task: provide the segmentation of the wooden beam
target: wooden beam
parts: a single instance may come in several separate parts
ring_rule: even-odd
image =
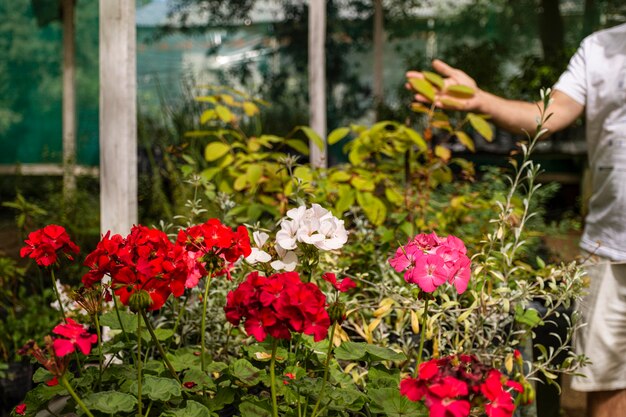
[[[47,164],[20,164],[0,165],[0,175],[14,175],[37,176],[63,176],[66,172],[66,168],[61,164]],[[98,167],[84,166],[74,164],[72,168],[72,174],[74,177],[81,176],[99,177],[99,171]]]
[[[373,65],[373,92],[374,104],[378,110],[384,99],[384,29],[384,25],[383,21],[384,15],[382,0],[374,0],[374,12],[373,43],[373,56],[374,60]]]
[[[76,161],[76,130],[77,126],[76,109],[75,75],[75,0],[63,0],[62,5],[63,37],[63,53],[62,76],[63,89],[62,112],[62,133],[63,165],[64,169],[63,176],[63,197],[66,202],[71,201],[75,193],[76,185],[76,180],[74,174],[74,168]]]
[[[132,226],[137,223],[137,132],[136,109],[136,47],[135,2],[126,0],[100,0],[100,136],[100,145],[101,231],[104,233],[110,229],[113,233],[127,234]]]
[[[326,107],[326,91],[325,50],[326,28],[326,0],[309,0],[309,17],[308,21],[309,27],[308,35],[309,97],[310,121],[311,128],[320,136],[325,144],[327,126]],[[310,156],[310,161],[313,167],[327,167],[327,158],[326,147],[320,149],[311,139],[309,142]]]

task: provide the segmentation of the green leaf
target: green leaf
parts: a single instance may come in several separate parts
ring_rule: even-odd
[[[206,160],[210,162],[215,161],[227,154],[231,148],[227,145],[221,142],[212,142],[206,146],[204,155]]]
[[[353,411],[360,411],[368,398],[360,392],[354,389],[344,388],[341,389],[331,390],[329,394],[333,401],[329,405],[329,409],[339,410],[343,410],[345,409]]]
[[[376,226],[381,225],[384,221],[386,217],[386,208],[384,204],[379,198],[375,197],[372,193],[368,192],[357,192],[356,196],[358,204],[360,205],[369,221]]]
[[[338,170],[329,175],[329,180],[332,182],[345,182],[350,180],[352,176],[351,174],[343,170]]]
[[[308,144],[298,139],[289,139],[285,141],[286,145],[287,145],[298,152],[306,156],[310,154]]]
[[[389,417],[425,417],[430,414],[422,402],[413,402],[401,395],[398,388],[382,388],[380,389],[372,389],[368,390],[367,394],[370,400],[370,406],[373,413],[382,413]]]
[[[490,143],[493,139],[493,131],[490,125],[485,120],[485,119],[472,113],[468,113],[467,117],[472,127],[483,137]]]
[[[439,75],[433,72],[426,71],[422,71],[422,73],[427,81],[428,81],[439,89],[443,89],[444,85],[444,82],[443,78]]]
[[[389,348],[364,343],[350,342],[345,342],[335,349],[335,357],[340,360],[349,360],[354,361],[365,360],[371,362],[389,360],[396,361],[405,360],[406,356]]]
[[[137,329],[137,316],[134,314],[121,310],[120,309],[119,314],[121,321],[119,320],[117,315],[115,311],[110,311],[106,313],[101,316],[99,321],[102,326],[107,326],[114,330],[123,330],[128,333],[135,333]]]
[[[223,122],[227,123],[231,122],[234,118],[233,115],[230,110],[226,107],[221,105],[217,105],[215,108],[215,111],[217,115]]]
[[[424,79],[416,78],[412,78],[408,80],[410,84],[417,92],[425,97],[432,102],[435,100],[435,91],[431,83]]]
[[[162,413],[160,417],[207,417],[212,415],[209,409],[200,403],[192,400],[188,400],[184,409],[173,410]]]
[[[266,374],[265,370],[258,369],[248,361],[244,359],[237,359],[231,366],[231,374],[238,379],[248,386],[253,386],[257,384],[261,381],[262,377]]]
[[[250,399],[246,399],[248,400],[243,401],[239,406],[240,415],[248,417],[271,417],[272,415],[271,407],[266,402],[262,401],[257,401]]]
[[[95,410],[111,415],[116,415],[120,413],[128,413],[134,411],[137,406],[137,400],[135,396],[125,393],[114,391],[105,391],[101,392],[92,393],[85,397],[83,401],[88,409]]]
[[[220,410],[226,405],[233,403],[236,395],[238,399],[240,395],[239,391],[227,386],[218,388],[216,395],[205,403],[211,411],[215,411]]]
[[[446,88],[446,93],[453,96],[460,98],[470,98],[474,96],[475,92],[473,88],[463,85],[451,85]]]
[[[347,136],[350,132],[350,128],[345,127],[341,127],[332,131],[328,136],[328,137],[327,141],[329,145],[332,145],[338,142]]]
[[[145,375],[142,387],[142,393],[152,400],[164,402],[170,401],[174,397],[181,397],[181,385],[175,380],[170,378],[158,377],[150,375]],[[131,386],[130,390],[134,393],[137,392],[137,382],[135,381]]]
[[[530,308],[525,308],[518,303],[515,308],[515,320],[519,323],[527,325],[531,328],[533,328],[544,323],[541,319],[537,310]]]
[[[325,150],[325,144],[321,137],[311,128],[307,126],[299,126],[298,128],[303,131],[309,140],[316,144],[320,150]]]
[[[475,152],[475,146],[473,141],[465,132],[461,131],[455,131],[454,133],[457,138],[461,144],[463,144],[466,148],[472,152]]]
[[[183,382],[192,382],[198,384],[191,390],[197,391],[205,389],[215,390],[215,384],[211,377],[207,374],[209,373],[203,371],[199,368],[194,368],[187,371],[184,376]]]

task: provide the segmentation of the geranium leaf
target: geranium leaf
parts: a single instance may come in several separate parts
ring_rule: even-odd
[[[135,396],[125,393],[114,391],[104,391],[102,392],[92,393],[84,398],[84,402],[87,407],[92,410],[96,410],[111,415],[116,415],[120,413],[128,413],[136,409],[137,405],[137,400]]]
[[[161,417],[202,417],[213,416],[209,409],[200,403],[192,400],[188,400],[186,404],[185,408],[176,410],[169,411],[166,413],[161,414]]]
[[[345,342],[335,349],[335,355],[336,359],[341,360],[352,360],[356,361],[365,359],[367,352],[366,348],[367,344],[365,343],[349,342]]]
[[[265,370],[258,369],[248,361],[244,359],[239,359],[230,366],[232,375],[248,386],[253,386],[257,384],[261,381],[262,377],[266,374]]]
[[[271,417],[272,413],[271,408],[267,402],[261,401],[256,401],[251,399],[247,399],[239,405],[239,410],[242,416],[251,417]]]
[[[423,403],[419,402],[413,402],[401,395],[397,388],[384,388],[380,389],[374,389],[368,390],[368,396],[370,400],[371,411],[377,413],[382,413],[389,417],[427,416],[428,411]]]
[[[399,361],[406,360],[406,356],[402,353],[397,352],[391,349],[386,347],[368,344],[365,348],[369,356],[370,361],[385,361],[383,360]]]
[[[170,400],[174,397],[181,397],[181,385],[176,380],[169,378],[157,377],[145,374],[142,389],[143,394],[152,400],[165,402]],[[131,392],[137,392],[137,382],[135,381],[131,386]]]
[[[136,315],[128,312],[123,311],[119,311],[119,320],[116,311],[111,311],[104,314],[100,317],[100,324],[103,326],[107,326],[114,330],[123,330],[128,333],[132,333],[136,332],[137,326],[137,319]]]

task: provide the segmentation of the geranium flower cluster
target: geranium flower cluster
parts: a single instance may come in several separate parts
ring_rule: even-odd
[[[314,283],[303,283],[297,272],[278,273],[268,277],[262,276],[257,272],[252,272],[247,277],[236,289],[228,293],[225,311],[227,320],[234,325],[239,325],[242,320],[247,334],[255,337],[257,341],[263,341],[269,335],[277,339],[291,339],[291,332],[302,333],[313,336],[315,341],[323,340],[327,335],[330,324],[330,319],[326,309],[326,297]]]
[[[270,263],[273,269],[277,270],[294,271],[298,263],[298,255],[297,251],[299,243],[310,245],[320,250],[325,251],[340,249],[347,241],[347,232],[344,226],[344,222],[336,217],[329,211],[318,204],[313,204],[309,209],[305,205],[289,210],[285,218],[280,221],[280,229],[276,235],[275,251],[279,259]],[[268,239],[269,235],[261,232],[253,235],[257,248],[253,249],[253,255],[246,259],[251,264],[270,261],[271,257],[263,248]]]
[[[164,232],[143,226],[134,226],[128,236],[106,234],[98,244],[95,250],[86,257],[84,264],[92,269],[83,276],[82,282],[88,288],[101,281],[105,274],[111,275],[111,287],[124,305],[128,305],[134,294],[147,293],[149,297],[147,310],[155,310],[161,308],[171,293],[177,297],[183,294],[185,288],[196,287],[200,279],[208,274],[207,270],[216,275],[227,273],[233,262],[241,256],[247,256],[250,252],[250,243],[247,231],[242,225],[235,231],[215,219],[210,219],[207,223],[181,230],[175,243],[172,243]]]
[[[452,235],[442,238],[433,233],[429,234],[418,234],[405,245],[398,248],[394,257],[389,260],[390,265],[398,272],[404,271],[404,278],[407,282],[416,284],[424,291],[430,293],[443,284],[447,282],[454,286],[459,294],[463,293],[467,288],[471,273],[471,262],[466,253],[466,248],[462,240]]]
[[[473,407],[483,407],[487,417],[511,417],[515,409],[513,398],[509,388],[521,393],[523,389],[522,385],[514,381],[510,380],[499,371],[481,363],[474,355],[455,355],[431,360],[420,365],[417,378],[407,378],[401,381],[400,393],[412,401],[423,401],[429,410],[430,417],[468,417]]]
[[[69,260],[73,260],[72,254],[79,254],[79,248],[76,244],[72,242],[64,227],[55,224],[51,224],[30,233],[25,241],[26,245],[20,251],[20,257],[29,257],[35,260],[38,265],[45,267],[55,264],[58,259],[59,253],[64,254]]]

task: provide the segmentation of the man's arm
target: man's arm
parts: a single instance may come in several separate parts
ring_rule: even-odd
[[[534,132],[540,111],[537,103],[533,103],[506,99],[479,89],[474,80],[461,70],[454,68],[439,60],[433,60],[433,68],[444,77],[444,83],[446,87],[452,85],[463,85],[473,88],[475,92],[472,98],[463,99],[440,92],[436,95],[435,106],[442,108],[449,108],[486,114],[492,117],[491,121],[500,127],[513,133]],[[551,133],[561,130],[573,123],[583,112],[584,106],[561,91],[556,90],[551,93],[552,102],[548,110],[553,115],[543,126]],[[451,107],[441,104],[446,99],[450,99],[460,104],[458,107]],[[407,73],[407,78],[420,78],[424,76],[419,72],[412,71]],[[430,102],[424,96],[418,94],[415,99],[422,102]]]

